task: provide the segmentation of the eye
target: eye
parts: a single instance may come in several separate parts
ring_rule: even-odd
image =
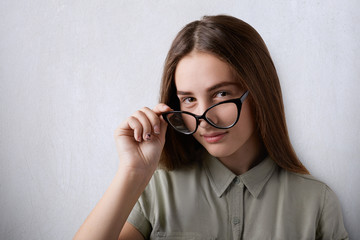
[[[181,101],[183,103],[190,104],[188,103],[193,103],[195,100],[195,98],[191,97],[184,97],[186,98],[182,98]]]
[[[230,94],[226,91],[220,91],[216,93],[216,97],[225,97],[229,95]]]

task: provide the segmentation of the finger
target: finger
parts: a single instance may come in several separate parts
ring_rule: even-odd
[[[142,133],[142,129],[141,124],[135,117],[131,116],[121,123],[115,131],[114,134],[115,139],[120,136],[134,136],[135,140],[140,142],[142,138],[141,135]]]
[[[163,115],[162,117],[161,114],[168,111],[170,111],[174,110],[167,105],[163,103],[160,103],[156,105],[153,110],[156,114],[160,115],[160,119],[161,123],[160,130],[162,133],[166,132],[167,124],[167,122],[163,119]]]
[[[135,117],[134,116],[130,116],[127,121],[129,127],[133,130],[133,134],[136,141],[140,142],[142,141],[142,137],[143,129],[141,122]]]
[[[122,135],[129,136],[133,135],[133,131],[134,129],[129,126],[130,117],[128,118],[122,122],[120,124],[116,129],[114,133],[114,137],[117,138],[119,136],[124,136]]]
[[[153,110],[157,115],[161,115],[163,113],[167,111],[171,111],[174,109],[172,109],[167,105],[163,103],[160,103],[156,105],[153,109]]]
[[[148,116],[146,113],[140,110],[138,110],[133,114],[134,118],[135,116],[139,122],[140,122],[142,130],[142,136],[144,140],[150,140],[151,138],[152,126]]]
[[[152,129],[155,134],[160,134],[160,118],[155,112],[150,109],[146,107],[140,110],[145,113],[147,117],[150,122]]]

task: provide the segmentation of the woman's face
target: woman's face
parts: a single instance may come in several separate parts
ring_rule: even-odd
[[[248,90],[241,88],[239,82],[234,76],[228,64],[211,54],[193,51],[193,52],[181,59],[177,66],[175,74],[175,82],[177,89],[177,95],[179,99],[181,110],[191,112],[197,115],[201,115],[211,106],[219,102],[240,97]],[[256,132],[256,127],[253,115],[250,106],[249,101],[246,99],[242,106],[241,112],[239,120],[235,126],[229,129],[218,129],[212,126],[203,120],[200,120],[200,124],[197,130],[193,135],[197,141],[201,143],[210,154],[219,158],[228,158],[239,157],[243,151],[249,151],[255,136],[256,140],[259,141]]]

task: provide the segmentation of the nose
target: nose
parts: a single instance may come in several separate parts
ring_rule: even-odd
[[[199,106],[199,112],[198,116],[202,116],[209,107],[211,105],[207,104],[201,104],[201,106]],[[207,128],[211,126],[205,119],[199,119],[199,127],[203,128]],[[208,115],[207,117],[209,117]]]
[[[198,101],[198,103],[196,107],[196,108],[193,109],[193,111],[190,111],[194,114],[198,116],[202,116],[206,110],[207,110],[210,105],[203,101]]]
[[[204,128],[208,128],[210,126],[209,123],[208,123],[203,119],[198,120],[201,121],[199,123],[199,127]]]
[[[217,125],[219,121],[218,118],[219,117],[217,111],[216,112],[215,108],[213,108],[209,110],[206,114],[206,116],[207,120],[216,125]]]

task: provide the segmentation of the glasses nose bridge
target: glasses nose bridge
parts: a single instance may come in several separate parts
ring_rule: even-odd
[[[201,123],[201,120],[205,120],[204,121],[211,124],[207,118],[206,115],[211,108],[213,108],[214,105],[209,106],[211,107],[206,108],[202,115],[195,115],[195,117],[197,120],[198,125],[202,124]]]
[[[207,112],[212,106],[212,105],[208,103],[210,102],[203,101],[199,102],[197,108],[197,110],[199,114],[199,115],[195,113],[193,113],[196,119],[199,121],[202,119],[206,120],[205,119],[205,116]]]

